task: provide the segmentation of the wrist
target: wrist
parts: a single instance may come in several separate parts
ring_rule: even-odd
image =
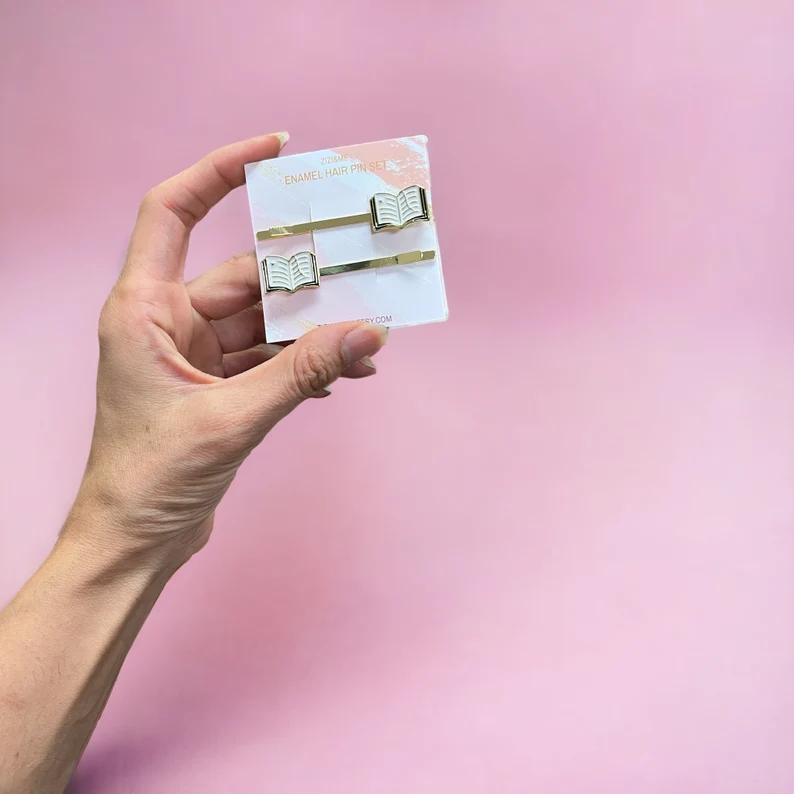
[[[181,545],[172,543],[155,531],[148,531],[141,518],[135,518],[134,511],[128,510],[122,500],[101,493],[88,482],[84,482],[60,534],[57,545],[69,547],[70,555],[79,558],[86,568],[102,577],[123,577],[139,575],[170,578],[191,556]]]
[[[89,638],[94,635],[87,625],[96,619],[102,627],[95,630],[100,633],[108,629],[120,630],[141,603],[153,604],[179,566],[122,550],[116,546],[97,543],[85,533],[70,531],[61,534],[38,574],[51,584],[60,609],[73,618],[83,615]]]

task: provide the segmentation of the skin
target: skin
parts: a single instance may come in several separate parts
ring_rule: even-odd
[[[212,531],[215,510],[244,460],[278,422],[307,399],[327,397],[330,384],[340,376],[360,378],[376,373],[370,358],[386,343],[385,328],[352,322],[318,328],[285,348],[265,345],[256,261],[252,253],[236,257],[187,284],[183,278],[190,231],[219,200],[244,182],[244,164],[277,156],[286,136],[277,133],[223,147],[148,193],[141,204],[123,270],[100,315],[96,421],[88,465],[73,507],[49,557],[0,615],[0,793],[5,794],[50,794],[64,790],[100,716],[129,648],[170,577],[205,545]]]

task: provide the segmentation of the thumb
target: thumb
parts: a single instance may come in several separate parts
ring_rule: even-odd
[[[368,323],[348,322],[320,327],[303,336],[272,359],[248,371],[244,376],[256,397],[250,402],[259,407],[261,420],[270,426],[285,416],[307,398],[325,396],[325,389],[339,377],[345,369],[367,356],[372,356],[384,346],[388,335],[388,328]]]

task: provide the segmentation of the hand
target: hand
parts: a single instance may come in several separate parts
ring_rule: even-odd
[[[101,521],[68,520],[63,534],[78,533],[98,548],[119,550],[124,559],[154,559],[178,567],[208,541],[215,509],[241,464],[277,422],[307,398],[327,396],[327,386],[340,376],[363,377],[376,372],[370,359],[386,342],[387,328],[354,322],[317,328],[286,348],[265,345],[257,263],[253,254],[237,256],[188,284],[182,279],[191,228],[228,192],[244,183],[244,163],[277,156],[282,145],[279,135],[269,135],[224,147],[149,192],[142,202],[123,271],[103,309],[99,326],[100,353],[95,431],[85,477],[72,516],[78,517],[87,510]]]

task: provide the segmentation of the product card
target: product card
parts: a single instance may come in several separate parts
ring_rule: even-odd
[[[426,136],[417,136],[287,156],[246,165],[246,179],[256,242],[267,342],[291,341],[317,326],[341,321],[363,320],[395,328],[447,320],[448,313],[433,211]]]

